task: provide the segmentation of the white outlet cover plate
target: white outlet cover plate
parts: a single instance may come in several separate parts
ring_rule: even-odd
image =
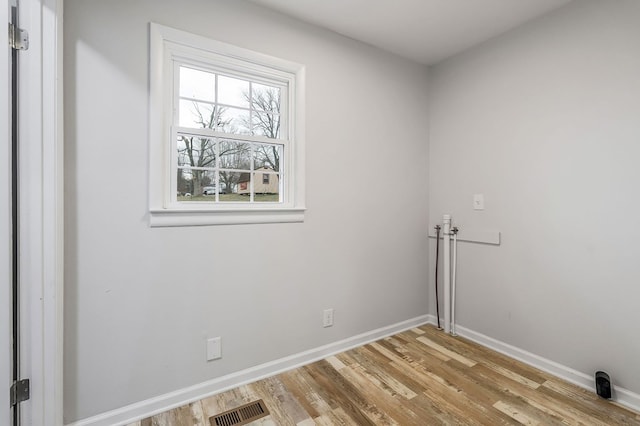
[[[329,327],[333,325],[333,319],[334,311],[331,307],[330,309],[325,309],[323,313],[323,326],[325,327]]]
[[[482,194],[474,194],[473,197],[473,206],[474,210],[484,210],[485,206],[484,199],[484,195]]]
[[[217,337],[215,338],[211,338],[207,340],[207,361],[209,361],[221,358],[221,337]]]

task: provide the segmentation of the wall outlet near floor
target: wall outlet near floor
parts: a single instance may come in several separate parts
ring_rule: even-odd
[[[221,349],[221,337],[211,338],[207,339],[206,343],[207,355],[207,361],[218,359],[222,358]]]
[[[334,309],[332,308],[328,308],[330,309],[325,309],[323,312],[323,327],[329,327],[333,325],[334,317]]]

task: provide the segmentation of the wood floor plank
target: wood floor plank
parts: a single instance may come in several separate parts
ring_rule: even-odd
[[[572,406],[579,404],[579,411],[588,415],[592,418],[603,424],[630,425],[640,425],[640,420],[629,417],[629,411],[623,408],[609,402],[601,399],[594,394],[592,395],[580,388],[558,380],[544,382],[539,390],[541,394],[544,394],[567,405]]]
[[[331,364],[333,368],[339,371],[340,370],[346,367],[346,365],[335,356],[331,356],[325,359]]]
[[[458,424],[473,424],[473,420],[469,419],[464,422],[459,421],[449,410],[435,399],[430,398],[423,393],[411,400],[411,410],[417,415],[420,420],[420,423],[412,423],[415,425],[439,425],[446,426]]]
[[[341,374],[348,380],[353,383],[358,387],[363,389],[367,389],[367,399],[369,403],[374,405],[380,410],[386,413],[387,418],[384,420],[385,424],[396,425],[413,424],[419,419],[411,412],[407,412],[404,410],[397,410],[402,403],[398,398],[390,394],[386,390],[375,383],[371,386],[370,378],[364,373],[364,367],[353,365],[350,367],[341,371]]]
[[[543,406],[546,412],[556,414],[566,421],[565,423],[572,424],[587,424],[596,426],[603,424],[598,419],[593,417],[583,409],[579,409],[566,402],[559,402],[557,398],[550,397],[540,390],[543,388],[533,390],[517,382],[507,382],[502,388],[502,395],[512,394],[525,400],[536,407]],[[472,371],[478,374],[480,378],[489,381],[500,379],[494,371],[483,366],[479,366]]]
[[[476,403],[475,399],[469,398],[462,392],[466,389],[467,393],[481,399],[485,398],[486,392],[475,383],[471,383],[460,376],[460,368],[465,369],[469,367],[459,363],[458,371],[451,369],[447,363],[438,358],[434,357],[428,362],[424,362],[424,357],[418,362],[406,353],[392,346],[386,340],[378,343],[387,350],[397,350],[397,353],[387,355],[396,357],[391,365],[399,370],[400,374],[406,371],[411,375],[413,380],[418,380],[423,389],[429,389],[437,394],[439,384],[446,389],[450,389],[454,392],[438,394],[441,396],[429,395],[442,403],[452,398],[468,409],[470,419],[475,416],[486,420],[486,424],[513,424],[505,420],[504,416],[500,416]],[[484,401],[484,406],[491,406],[496,400]],[[458,420],[447,419],[444,423],[448,423]],[[456,361],[447,357],[449,363]],[[425,347],[422,343],[420,346]]]
[[[417,393],[395,378],[386,371],[383,365],[378,364],[374,362],[369,362],[366,355],[367,353],[366,349],[359,348],[358,350],[353,351],[354,355],[359,362],[357,363],[363,368],[363,374],[366,375],[370,382],[387,392],[390,396],[399,395],[406,399],[410,399],[416,397]]]
[[[420,342],[415,341],[409,343],[402,347],[398,347],[394,348],[394,352],[401,353],[403,357],[410,356],[417,362],[424,363],[430,363],[434,358],[443,361],[449,361],[451,358],[432,348],[427,346]]]
[[[472,423],[474,419],[482,419],[481,424],[508,424],[508,423],[488,421],[489,417],[487,412],[482,413],[482,417],[477,413],[473,405],[465,405],[460,398],[463,395],[460,390],[446,383],[436,381],[424,390],[424,395],[438,407],[440,412],[440,417],[443,423],[449,425],[464,425]]]
[[[498,399],[497,395],[490,392],[479,383],[469,379],[465,374],[467,367],[453,360],[439,364],[435,362],[429,365],[411,363],[416,379],[424,382],[424,389],[433,393],[426,392],[432,399],[436,398],[435,394],[439,395],[436,400],[444,399],[456,401],[456,405],[465,406],[468,418],[482,418],[484,424],[512,424],[509,421],[505,422],[505,418],[489,408]],[[451,366],[457,363],[457,367]]]
[[[474,366],[477,362],[450,350],[443,346],[425,337],[422,336],[416,339],[421,342],[443,354],[450,358],[455,359],[464,364],[470,367]]]
[[[296,399],[311,418],[319,417],[324,413],[331,411],[331,407],[322,399],[308,382],[303,377],[301,368],[281,374],[280,378],[282,382],[292,395]]]
[[[352,351],[349,351],[347,355],[353,360],[353,356],[359,352],[367,353],[365,354],[369,362],[377,364],[381,366],[389,364],[392,360],[388,356],[389,354],[386,355],[379,351],[373,344],[369,344],[358,348]],[[354,362],[358,362],[356,359]]]
[[[267,406],[270,412],[270,416],[280,424],[298,424],[312,418],[298,401],[285,387],[279,377],[272,377],[249,385],[259,397],[261,397]]]
[[[342,407],[337,407],[339,408],[334,409],[328,417],[332,422],[328,424],[337,425],[341,425],[356,426],[358,425],[347,413]]]
[[[537,389],[541,384],[535,381],[529,379],[509,369],[491,362],[484,363],[484,365],[502,375],[510,379],[520,383],[533,389]]]
[[[572,425],[599,426],[622,425],[640,425],[640,414],[600,398],[595,394],[463,338],[450,336],[432,326],[427,325],[414,328],[270,378],[236,388],[136,422],[128,426],[210,426],[209,417],[262,398],[271,414],[250,424],[253,426],[372,425],[406,426],[441,425]]]
[[[455,337],[449,336],[442,332],[440,332],[429,326],[423,326],[428,337],[437,342],[443,344],[462,355],[472,359],[482,359],[483,364],[491,362],[497,365],[500,365],[514,372],[535,382],[541,383],[554,377],[549,374],[541,371],[507,356],[475,343],[469,340],[459,336]]]
[[[330,364],[325,361],[320,361],[307,367],[316,373],[315,380],[330,381],[334,392],[334,398],[337,398],[341,403],[340,405],[350,417],[358,423],[364,425],[368,424],[377,425],[394,423],[388,416],[368,400],[364,393],[332,368]]]
[[[518,409],[512,406],[501,401],[497,401],[493,406],[502,412],[506,414],[515,420],[519,423],[523,425],[532,426],[539,426],[540,422],[530,417],[523,413]]]

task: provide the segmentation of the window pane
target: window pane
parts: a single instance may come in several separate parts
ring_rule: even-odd
[[[222,202],[250,202],[250,194],[247,188],[250,188],[250,183],[248,180],[249,173],[221,171],[219,174],[220,176],[220,183],[221,193],[218,199]]]
[[[218,103],[234,106],[248,108],[249,104],[248,100],[249,96],[249,82],[244,80],[218,75]]]
[[[247,170],[251,169],[251,152],[249,143],[224,140],[219,141],[220,168],[224,169]]]
[[[213,102],[215,101],[215,74],[185,67],[180,67],[180,96],[195,99]]]
[[[213,139],[199,137],[193,136],[179,135],[177,141],[177,152],[178,166],[203,167],[215,167],[215,143]]]
[[[265,168],[278,172],[280,171],[280,165],[282,157],[282,145],[253,144],[254,169]]]
[[[270,173],[271,169],[257,169],[254,173],[254,202],[279,202],[279,175],[274,173]]]
[[[279,138],[280,134],[280,119],[279,115],[264,113],[254,112],[252,122],[253,135],[257,135],[266,136],[266,137],[275,139]]]
[[[183,127],[192,128],[206,128],[213,129],[216,125],[221,126],[222,124],[220,115],[221,107],[216,107],[212,104],[205,103],[186,100],[180,100],[179,109],[179,125]]]
[[[280,113],[281,97],[280,90],[279,88],[255,83],[252,83],[252,108],[256,110],[276,113]]]
[[[220,107],[219,130],[227,133],[238,134],[250,134],[250,126],[249,111],[236,108],[226,107]]]
[[[215,172],[209,170],[179,169],[177,171],[177,197],[178,201],[184,201],[188,202],[203,201],[208,202],[215,201]]]

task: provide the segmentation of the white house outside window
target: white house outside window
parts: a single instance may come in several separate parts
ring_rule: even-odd
[[[150,151],[151,155],[150,196],[150,221],[152,226],[168,226],[243,223],[291,222],[303,221],[304,206],[303,85],[304,69],[300,65],[155,24],[151,24],[150,81]]]

